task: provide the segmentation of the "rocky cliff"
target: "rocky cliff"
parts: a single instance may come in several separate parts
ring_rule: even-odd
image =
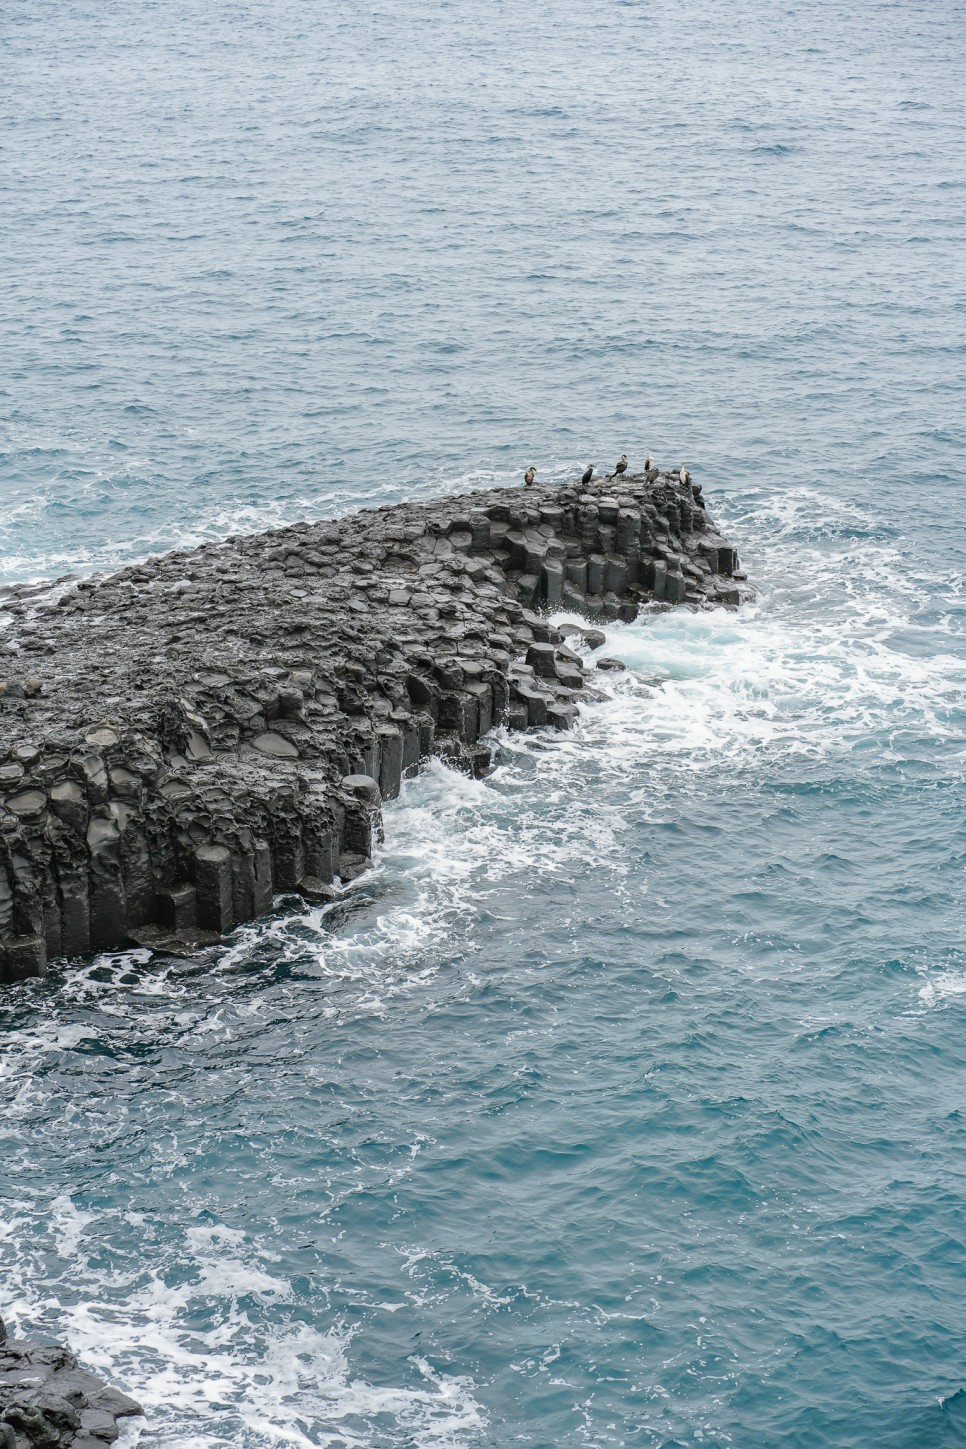
[[[507,489],[365,511],[332,522],[306,523],[157,558],[109,577],[11,588],[0,599],[0,982],[44,973],[48,960],[137,942],[186,951],[269,909],[276,892],[297,891],[318,900],[365,867],[381,806],[430,755],[482,774],[490,762],[485,736],[496,725],[570,727],[593,678],[547,615],[562,609],[590,619],[633,620],[642,604],[738,605],[745,591],[734,548],[714,529],[698,487],[666,473],[650,479],[627,475],[615,485]]]

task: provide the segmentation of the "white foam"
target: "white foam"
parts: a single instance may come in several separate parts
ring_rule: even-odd
[[[185,1229],[181,1248],[170,1247],[167,1264],[155,1267],[121,1257],[110,1273],[108,1294],[98,1290],[96,1272],[80,1303],[59,1303],[55,1287],[37,1296],[30,1286],[47,1278],[41,1244],[37,1263],[16,1259],[6,1279],[5,1310],[14,1329],[34,1331],[47,1320],[89,1366],[136,1395],[144,1404],[147,1421],[126,1426],[126,1441],[177,1445],[179,1449],[273,1449],[277,1446],[344,1445],[362,1449],[379,1442],[380,1425],[393,1424],[410,1434],[409,1442],[421,1449],[458,1449],[485,1422],[469,1378],[436,1373],[421,1361],[411,1360],[423,1382],[374,1386],[352,1372],[353,1340],[365,1330],[333,1321],[321,1328],[301,1322],[298,1309],[286,1325],[284,1307],[298,1303],[290,1282],[276,1270],[277,1254],[253,1242],[247,1233],[221,1224],[195,1225]],[[73,1288],[90,1272],[86,1258],[75,1253],[86,1232],[102,1243],[111,1225],[106,1214],[79,1211],[68,1197],[55,1200],[50,1229],[61,1255],[70,1255]],[[6,1226],[12,1242],[32,1243],[27,1217]],[[264,1310],[274,1306],[270,1328]]]
[[[50,1207],[49,1230],[54,1240],[57,1253],[64,1261],[70,1261],[78,1256],[78,1248],[90,1225],[96,1221],[97,1215],[92,1212],[86,1212],[77,1207],[68,1194],[64,1193],[55,1198]]]
[[[369,1445],[381,1422],[407,1429],[421,1449],[446,1449],[466,1442],[464,1436],[484,1422],[468,1379],[428,1375],[426,1388],[373,1385],[354,1375],[351,1365],[352,1331],[336,1325],[324,1331],[299,1323],[264,1340],[236,1304],[221,1314],[219,1328],[207,1332],[202,1343],[186,1324],[196,1299],[183,1290],[172,1293],[155,1285],[131,1303],[132,1320],[122,1326],[114,1322],[109,1331],[134,1347],[141,1364],[139,1380],[131,1384],[147,1409],[151,1442],[177,1442],[179,1449],[210,1449],[223,1443],[260,1449],[278,1445]],[[75,1314],[69,1323],[73,1340],[80,1343],[91,1333],[91,1348],[105,1328]],[[168,1440],[163,1419],[173,1414],[178,1439]],[[97,1366],[107,1373],[112,1365],[103,1362]]]
[[[966,969],[945,969],[927,976],[918,992],[918,998],[925,1008],[934,1008],[946,1005],[962,997],[966,997]]]

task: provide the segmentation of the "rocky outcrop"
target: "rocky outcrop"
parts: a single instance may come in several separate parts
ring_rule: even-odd
[[[76,1358],[68,1349],[21,1339],[10,1339],[0,1318],[0,1449],[101,1449],[118,1439],[117,1419],[144,1413],[137,1401],[103,1383],[96,1376],[79,1367]]]
[[[0,981],[42,974],[49,959],[138,943],[187,952],[270,908],[276,892],[296,891],[320,901],[365,868],[384,801],[433,754],[480,775],[490,766],[485,737],[494,725],[569,727],[592,686],[592,672],[546,615],[563,609],[592,619],[633,620],[642,604],[737,605],[745,588],[734,548],[712,526],[699,487],[666,473],[654,478],[624,476],[612,491],[572,486],[493,491],[365,511],[332,522],[306,523],[157,558],[109,577],[7,589],[0,617],[0,746]]]

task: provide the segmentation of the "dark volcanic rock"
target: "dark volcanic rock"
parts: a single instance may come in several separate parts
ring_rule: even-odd
[[[482,492],[425,504],[399,505],[166,555],[104,579],[6,589],[0,601],[0,740],[0,982],[44,973],[48,959],[142,942],[163,950],[190,951],[269,909],[277,891],[299,891],[317,901],[336,878],[351,879],[367,867],[382,805],[431,754],[479,776],[490,768],[486,734],[496,725],[570,727],[586,690],[583,664],[542,612],[561,609],[600,620],[633,620],[642,604],[735,605],[748,591],[735,577],[737,554],[712,526],[696,489],[665,473],[652,480],[625,475],[612,497],[578,486]],[[583,631],[591,648],[604,641],[593,631]]]
[[[0,1319],[0,1449],[101,1449],[118,1438],[117,1418],[142,1414],[141,1405],[126,1395],[106,1385],[94,1375],[79,1367],[76,1358],[66,1348],[9,1338]]]

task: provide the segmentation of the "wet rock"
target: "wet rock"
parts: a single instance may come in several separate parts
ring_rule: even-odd
[[[364,511],[351,520],[302,524],[157,558],[114,577],[64,581],[58,607],[36,612],[29,589],[10,595],[0,683],[0,982],[43,974],[49,958],[138,941],[181,955],[217,940],[235,924],[267,911],[280,890],[328,899],[336,873],[347,879],[368,868],[383,806],[431,755],[480,778],[493,767],[485,737],[496,726],[570,728],[589,689],[582,658],[564,646],[576,634],[581,650],[601,648],[605,637],[589,627],[551,625],[546,613],[563,607],[594,619],[632,620],[641,605],[733,606],[749,595],[736,554],[676,474],[621,478],[619,497],[571,486],[481,492],[457,498]],[[43,670],[32,675],[12,662],[40,653]]]
[[[155,894],[155,907],[160,923],[176,932],[193,928],[198,924],[197,911],[197,892],[193,885],[187,883],[163,888]]]
[[[232,858],[230,850],[225,845],[202,845],[194,851],[195,891],[198,924],[204,929],[219,933],[229,930],[233,922],[233,889]]]
[[[128,934],[129,942],[162,954],[188,959],[197,955],[200,950],[220,943],[223,939],[219,933],[198,928],[185,928],[178,931],[168,930],[150,923],[140,927],[132,928]]]
[[[88,1445],[113,1443],[118,1437],[118,1418],[141,1415],[144,1411],[135,1400],[109,1386],[79,1366],[73,1354],[65,1348],[22,1339],[10,1339],[0,1319],[0,1449],[82,1449]]]
[[[535,643],[530,645],[527,651],[527,662],[538,677],[552,679],[556,677],[556,652],[554,646],[549,643]]]
[[[607,672],[622,672],[626,670],[626,666],[621,660],[610,657],[603,657],[595,660],[595,667],[599,670]]]
[[[572,728],[576,715],[576,710],[574,706],[560,703],[548,705],[547,710],[547,722],[558,730],[564,730]]]
[[[298,893],[311,904],[325,905],[337,900],[341,894],[337,887],[314,876],[308,875],[303,877],[298,887]]]
[[[345,853],[340,857],[338,871],[339,876],[344,884],[350,883],[372,868],[372,860],[364,855],[352,853]]]
[[[603,647],[606,642],[606,635],[600,630],[568,624],[565,631],[570,638],[576,635],[580,637],[587,648],[593,650]]]
[[[0,983],[12,983],[46,975],[48,962],[46,940],[41,935],[10,935],[0,946]]]

